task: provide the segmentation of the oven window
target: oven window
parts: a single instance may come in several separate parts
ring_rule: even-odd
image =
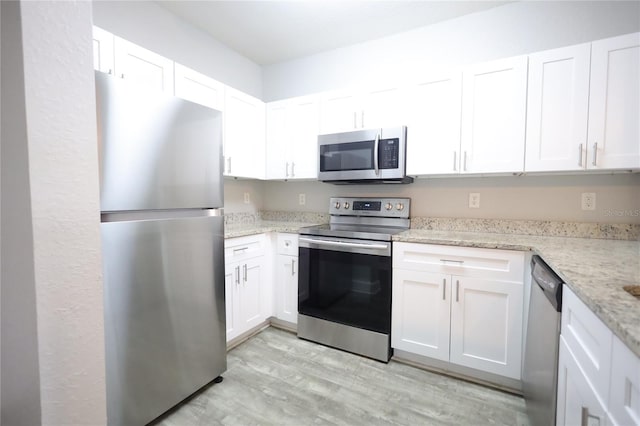
[[[320,172],[338,171],[357,170],[370,170],[374,169],[374,151],[375,141],[362,141],[360,142],[354,142],[325,145],[320,145]]]
[[[390,333],[391,313],[391,257],[369,255],[316,249],[300,248],[299,255],[299,301],[298,308],[300,313],[314,317],[386,334]]]

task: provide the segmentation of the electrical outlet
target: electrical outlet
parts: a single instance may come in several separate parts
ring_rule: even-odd
[[[581,204],[582,210],[592,211],[595,210],[596,206],[596,193],[582,193],[582,200]]]
[[[300,194],[299,195],[299,205],[305,205],[306,203],[306,194],[302,193]]]
[[[469,208],[479,208],[480,206],[480,193],[469,193]]]
[[[244,203],[246,204],[250,204],[250,193],[246,192],[244,194]]]

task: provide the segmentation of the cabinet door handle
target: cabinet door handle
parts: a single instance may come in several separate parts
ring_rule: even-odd
[[[291,264],[291,275],[294,276],[295,274],[295,269],[294,271],[295,265],[295,261],[296,260],[292,259]]]
[[[286,170],[285,177],[289,177],[289,164],[290,163],[286,162]]]
[[[361,127],[364,128],[365,126],[365,122],[364,120],[365,116],[365,112],[363,109],[361,112]]]
[[[464,153],[463,162],[463,171],[467,172],[467,152],[465,149]]]
[[[112,73],[112,69],[109,69],[108,72],[109,75],[113,74]]]
[[[598,143],[596,141],[593,145],[593,160],[592,164],[593,166],[597,166],[597,147]]]
[[[240,267],[239,265],[235,267],[236,277],[236,285],[239,285],[240,283]]]
[[[353,127],[354,129],[357,128],[357,114],[355,110],[353,113]]]
[[[589,408],[583,406],[581,412],[581,426],[588,426],[589,424],[589,419],[591,418],[595,419],[598,423],[599,426],[600,422],[600,417],[589,414]]]
[[[459,280],[456,280],[456,302],[459,302]]]
[[[247,264],[244,264],[243,267],[243,280],[246,284],[247,280]]]
[[[443,290],[442,299],[445,300],[446,300],[446,279],[443,279]]]
[[[583,167],[582,161],[583,155],[583,143],[579,144],[579,154],[578,163],[579,167]]]
[[[231,157],[227,157],[227,173],[231,173]]]
[[[454,151],[453,162],[453,171],[457,171],[457,151]]]
[[[291,177],[295,177],[295,164],[293,161],[291,164]]]

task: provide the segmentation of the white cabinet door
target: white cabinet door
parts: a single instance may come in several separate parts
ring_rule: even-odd
[[[321,116],[320,133],[327,134],[354,130],[360,127],[360,122],[361,118],[356,111],[358,108],[358,94],[350,92],[330,92],[322,95],[321,104]]]
[[[570,351],[561,336],[560,340],[558,374],[558,387],[556,424],[561,425],[573,426],[584,425],[596,426],[605,424],[606,410],[596,395]]]
[[[100,28],[93,26],[93,53],[94,69],[105,73],[112,74],[114,73],[114,35]]]
[[[521,375],[521,362],[523,287],[522,283],[479,279],[475,278],[452,276],[450,362],[519,380]]]
[[[286,255],[277,255],[276,264],[276,310],[277,318],[286,321],[297,324],[298,304],[298,257]]]
[[[587,167],[591,169],[613,169],[640,168],[640,32],[628,35],[597,41],[592,44],[590,97],[589,101],[588,152]]]
[[[241,278],[240,281],[240,309],[241,327],[243,331],[247,331],[263,322],[266,318],[262,308],[262,301],[266,294],[263,288],[265,284],[263,281],[264,269],[264,257],[258,257],[244,261],[240,267]]]
[[[285,101],[280,101],[266,104],[266,179],[287,179],[290,172],[290,168],[287,149],[288,141],[288,116],[289,104]]]
[[[320,111],[320,106],[319,99],[314,96],[294,99],[290,106],[290,114],[291,118],[288,122],[289,135],[287,147],[290,154],[289,179],[316,179],[318,171],[318,142]]]
[[[223,111],[224,99],[224,85],[209,77],[175,62],[175,96],[215,109],[219,111]]]
[[[161,91],[170,95],[174,95],[174,86],[173,61],[155,53],[115,36],[115,74],[119,77],[132,82],[139,87],[145,87],[154,90]]]
[[[616,424],[621,425],[640,425],[640,359],[618,338],[614,336],[613,341],[611,371],[610,393],[608,406],[610,414]]]
[[[460,73],[430,76],[420,83],[407,89],[402,101],[405,111],[407,130],[407,174],[412,175],[460,173],[460,124],[462,83]]]
[[[239,264],[235,263],[225,264],[225,298],[226,320],[226,340],[227,342],[238,336],[240,332],[239,322],[240,318],[239,307],[239,287],[240,283]]]
[[[230,176],[262,179],[265,175],[265,104],[258,99],[226,86],[225,91],[224,136],[224,151],[225,159],[224,170],[226,176]]]
[[[449,357],[450,309],[451,279],[449,275],[399,269],[395,269],[393,274],[392,307],[392,347],[398,349],[433,358],[448,361]]]
[[[462,173],[522,172],[524,164],[524,148],[527,81],[527,57],[522,56],[476,65],[464,70],[463,78],[461,142],[462,154]]]
[[[579,45],[537,53],[529,56],[529,72],[525,171],[544,171],[581,170],[585,168],[585,158],[587,138],[587,126],[589,94],[589,75],[591,44]]]
[[[373,128],[396,127],[406,125],[406,117],[404,117],[401,100],[401,90],[397,85],[384,88],[370,90],[363,93],[360,98],[359,107],[356,111],[356,119],[358,114],[360,115],[359,124],[361,128]]]

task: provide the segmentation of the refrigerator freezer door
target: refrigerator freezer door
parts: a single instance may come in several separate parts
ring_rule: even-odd
[[[221,112],[188,101],[141,89],[107,74],[95,72],[101,188],[101,208],[102,212],[194,208],[220,208],[223,204],[221,121]]]
[[[160,415],[224,372],[226,368],[225,307],[224,303],[223,216],[208,217],[109,222],[101,223],[104,258],[106,359],[107,383],[107,409],[108,423],[112,425],[143,425]]]

